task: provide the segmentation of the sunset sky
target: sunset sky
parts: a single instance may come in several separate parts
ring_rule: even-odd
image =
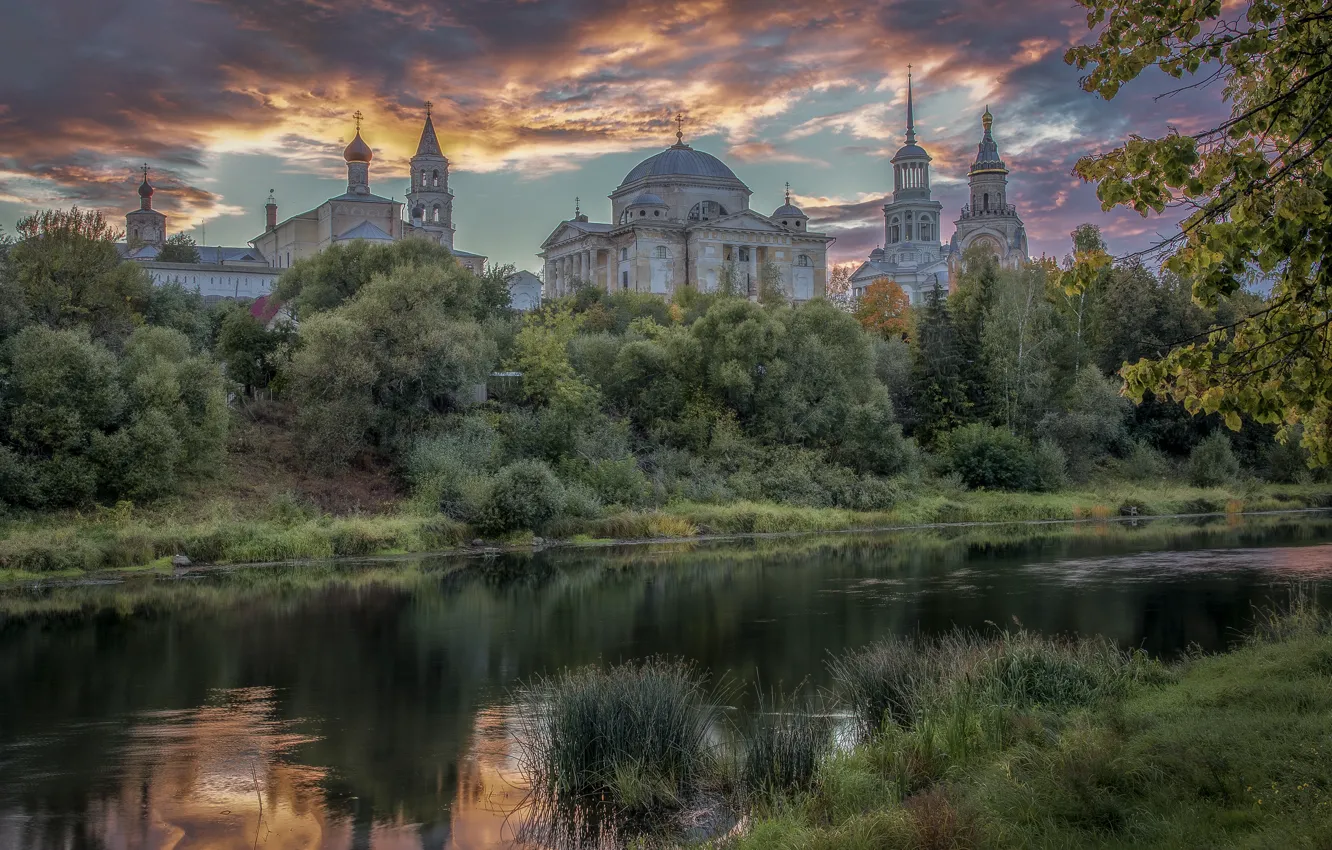
[[[932,157],[934,193],[950,219],[958,214],[986,103],[992,108],[999,147],[1011,170],[1010,194],[1027,226],[1032,254],[1064,255],[1072,227],[1087,220],[1103,225],[1115,253],[1148,246],[1173,220],[1101,213],[1093,189],[1070,174],[1077,157],[1114,147],[1132,133],[1190,132],[1214,124],[1222,113],[1219,87],[1155,98],[1179,84],[1153,72],[1107,103],[1078,89],[1078,72],[1062,62],[1065,47],[1089,38],[1083,10],[1067,0],[916,2],[829,0],[153,0],[25,0],[7,9],[0,37],[0,223],[10,234],[18,217],[34,209],[78,204],[120,215],[136,206],[137,166],[148,162],[170,233],[186,229],[209,244],[243,245],[262,230],[264,197],[274,188],[281,218],[309,209],[346,188],[341,151],[353,132],[352,112],[365,113],[364,136],[374,149],[371,191],[401,199],[407,190],[406,160],[415,149],[426,99],[432,101],[441,144],[451,163],[458,247],[535,270],[540,242],[573,211],[575,195],[594,222],[608,220],[608,195],[635,163],[674,142],[672,115],[686,113],[686,141],[725,160],[753,190],[752,207],[766,214],[779,205],[786,180],[816,228],[836,236],[832,260],[859,260],[883,240],[881,206],[890,184],[889,156],[903,143],[907,63],[913,64],[917,133]]]

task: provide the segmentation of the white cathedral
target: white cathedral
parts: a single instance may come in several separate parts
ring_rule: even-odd
[[[931,157],[916,141],[910,74],[908,78],[906,144],[892,157],[894,188],[892,199],[884,205],[884,247],[875,249],[850,278],[853,295],[860,297],[875,280],[888,279],[897,282],[916,305],[937,285],[947,294],[963,253],[974,244],[988,247],[1005,267],[1017,267],[1028,259],[1027,234],[1015,206],[1007,203],[1006,194],[1008,169],[1000,157],[992,133],[993,117],[987,107],[982,117],[983,132],[976,159],[969,170],[970,202],[962,207],[952,238],[946,246],[941,242],[942,204],[931,197],[930,170]]]
[[[736,291],[757,297],[761,275],[768,271],[790,300],[803,301],[825,294],[828,245],[833,237],[807,230],[809,218],[790,202],[789,189],[785,204],[767,216],[748,208],[751,191],[722,160],[684,143],[682,131],[677,131],[675,144],[636,165],[610,195],[611,213],[609,222],[593,222],[576,207],[574,217],[559,224],[541,246],[546,296],[568,295],[576,284],[593,285],[605,291],[633,291],[669,296],[684,286],[715,292],[728,278]]]

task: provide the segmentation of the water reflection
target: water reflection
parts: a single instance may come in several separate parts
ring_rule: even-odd
[[[0,590],[0,848],[143,850],[482,848],[515,846],[528,827],[522,778],[516,767],[508,693],[518,681],[565,666],[662,654],[683,656],[734,682],[826,684],[826,654],[894,633],[933,632],[1013,620],[1047,632],[1099,633],[1167,656],[1191,644],[1222,648],[1251,620],[1254,606],[1283,596],[1291,579],[1332,584],[1332,521],[1314,518],[1183,526],[986,529],[609,550],[506,557],[472,565],[441,559],[245,570],[175,579],[144,577],[118,585]]]

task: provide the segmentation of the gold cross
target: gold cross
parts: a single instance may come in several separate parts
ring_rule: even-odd
[[[431,118],[432,104],[428,99],[425,103],[425,106],[427,114],[427,118]]]
[[[357,110],[353,115],[356,125],[356,130],[358,134],[359,132],[363,116],[360,110]]]
[[[677,131],[677,143],[682,144],[683,134],[682,129],[684,118],[685,118],[682,112],[676,115]]]

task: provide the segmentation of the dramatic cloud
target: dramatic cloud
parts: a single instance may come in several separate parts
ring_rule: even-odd
[[[1037,251],[1061,252],[1073,225],[1091,219],[1130,248],[1166,228],[1164,222],[1101,214],[1092,192],[1069,175],[1076,157],[1105,149],[1134,129],[1147,133],[1202,126],[1218,116],[1218,94],[1204,90],[1157,102],[1165,80],[1132,85],[1110,105],[1079,91],[1062,51],[1087,36],[1083,12],[1065,0],[958,0],[954,2],[818,0],[501,0],[445,3],[429,0],[49,0],[8,9],[0,42],[0,203],[26,209],[75,203],[122,211],[132,199],[138,164],[151,163],[160,205],[178,228],[233,215],[261,195],[269,175],[254,175],[244,187],[218,184],[213,173],[220,157],[263,153],[285,173],[336,178],[353,110],[363,111],[379,174],[397,172],[415,147],[423,101],[432,101],[440,139],[456,171],[533,184],[532,199],[555,174],[596,171],[600,157],[656,149],[671,138],[673,116],[684,111],[689,138],[719,137],[717,152],[739,168],[784,164],[788,178],[810,196],[807,212],[839,237],[834,256],[843,260],[863,255],[881,240],[885,159],[900,145],[905,108],[905,64],[914,64],[917,127],[934,160],[936,198],[955,216],[978,135],[977,116],[987,102],[995,112],[1002,151],[1013,171],[1013,193]],[[878,182],[847,187],[847,175],[857,169]]]

